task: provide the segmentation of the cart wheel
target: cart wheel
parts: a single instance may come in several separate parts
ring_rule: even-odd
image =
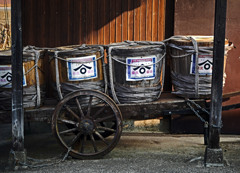
[[[73,92],[69,94],[62,100],[58,103],[53,114],[52,119],[52,129],[53,133],[57,138],[60,143],[65,149],[70,151],[69,154],[75,158],[86,159],[98,158],[103,156],[110,152],[117,144],[120,138],[122,130],[122,116],[120,111],[118,107],[115,103],[110,97],[105,94],[98,91],[92,90],[78,90],[80,91]]]

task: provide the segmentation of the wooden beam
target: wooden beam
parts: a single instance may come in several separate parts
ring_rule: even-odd
[[[23,85],[23,73],[22,52],[22,24],[21,1],[17,0],[12,0],[11,20],[12,30],[12,59],[11,57],[12,65],[12,124],[13,146],[13,150],[16,151],[23,151],[24,149],[24,136],[23,129],[24,123],[23,119],[24,115],[23,108],[23,97],[22,99],[23,88],[22,83]]]
[[[209,130],[209,143],[206,149],[205,156],[205,166],[218,166],[223,165],[223,155],[222,150],[219,145],[220,137],[220,132],[222,124],[222,94],[223,76],[224,56],[225,42],[225,38],[226,18],[227,0],[215,0],[215,16],[214,33],[214,37],[213,60],[213,67],[212,82],[211,108],[209,122],[210,123]]]

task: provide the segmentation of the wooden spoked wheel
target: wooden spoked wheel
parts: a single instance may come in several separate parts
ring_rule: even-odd
[[[92,90],[78,90],[80,91],[73,92],[64,97],[64,99],[59,102],[56,107],[52,119],[52,130],[54,134],[60,143],[66,150],[70,151],[69,154],[75,158],[86,159],[98,158],[103,156],[110,152],[117,144],[120,138],[122,130],[122,116],[120,111],[118,107],[115,103],[110,97],[105,94],[98,91]]]

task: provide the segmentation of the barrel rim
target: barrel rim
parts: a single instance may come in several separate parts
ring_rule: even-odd
[[[172,41],[181,43],[180,42],[190,43],[192,41],[189,39],[190,40],[184,39],[185,36],[185,38],[189,38],[191,37],[199,43],[213,43],[214,41],[214,36],[210,35],[209,36],[203,35],[181,35],[183,38],[181,39],[182,38],[174,39],[175,38],[171,39],[170,37],[171,42]],[[229,43],[228,39],[225,39],[225,45],[228,45]]]

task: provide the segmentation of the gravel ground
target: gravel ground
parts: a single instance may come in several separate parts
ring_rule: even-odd
[[[206,168],[203,161],[205,148],[207,147],[203,145],[203,135],[175,135],[155,133],[124,133],[121,138],[120,142],[114,150],[103,158],[95,160],[79,160],[68,157],[66,161],[46,167],[19,170],[13,172],[23,172],[26,173],[33,172],[37,173],[54,172],[65,172],[69,173],[74,172],[100,172],[108,173],[115,172],[129,173],[162,172],[214,172],[218,173],[233,172],[240,172],[240,136],[221,136],[221,147],[224,153],[224,167],[214,167]],[[48,132],[41,133],[34,131],[25,135],[25,146],[27,150],[27,156],[39,159],[48,159],[59,155],[62,151],[62,149],[56,141],[52,134]],[[0,145],[0,172],[12,172],[14,171],[9,171],[5,170],[7,164],[9,153],[11,146],[11,141],[5,137],[5,140],[1,140]],[[55,162],[61,159],[54,159],[49,162]]]

